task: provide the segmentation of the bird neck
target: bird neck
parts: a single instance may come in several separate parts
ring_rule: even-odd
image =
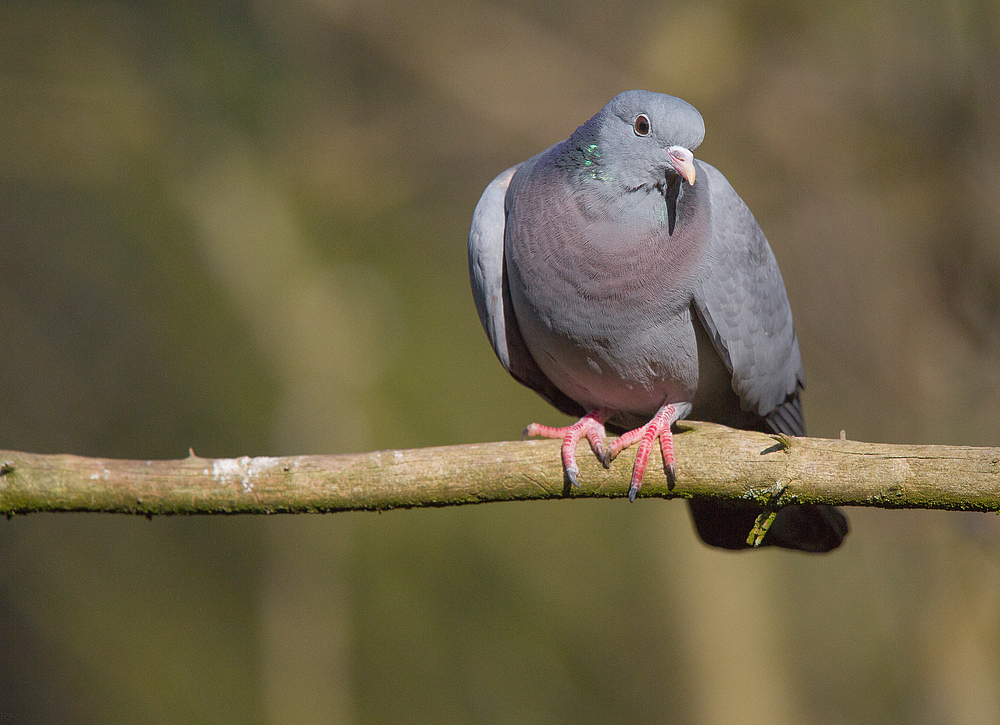
[[[568,139],[555,147],[558,154],[556,161],[558,166],[575,179],[592,180],[600,182],[608,182],[613,180],[607,172],[606,167],[603,148],[596,134],[585,124],[577,129]]]

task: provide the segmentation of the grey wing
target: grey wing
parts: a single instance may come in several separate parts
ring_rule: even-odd
[[[474,300],[483,327],[497,356],[507,371],[517,380],[538,393],[561,411],[570,415],[584,415],[582,407],[562,393],[542,372],[526,347],[514,314],[507,283],[504,255],[505,205],[506,192],[520,164],[501,173],[487,186],[474,211],[468,239],[469,271]]]
[[[732,385],[744,410],[756,412],[776,431],[803,436],[804,429],[799,392],[804,383],[804,372],[788,299],[777,263],[764,235],[752,214],[722,174],[708,164],[699,162],[698,182],[707,181],[709,206],[706,272],[694,289],[695,308],[715,347],[732,373]]]
[[[486,187],[474,211],[468,239],[469,271],[474,300],[482,324],[497,356],[506,369],[510,371],[510,356],[506,340],[503,294],[505,205],[506,191],[520,164],[503,171]]]

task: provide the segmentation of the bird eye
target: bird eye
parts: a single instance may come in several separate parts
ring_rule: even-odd
[[[645,114],[639,114],[635,119],[632,125],[637,136],[647,136],[650,132],[650,123],[648,118]]]

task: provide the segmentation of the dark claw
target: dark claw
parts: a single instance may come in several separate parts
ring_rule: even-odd
[[[565,471],[565,479],[575,487],[579,489],[580,485],[578,482],[578,469],[574,468],[566,468]]]
[[[628,496],[630,502],[634,502],[638,492],[638,487],[632,486],[629,491]]]

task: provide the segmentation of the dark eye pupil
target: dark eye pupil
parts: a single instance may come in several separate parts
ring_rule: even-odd
[[[644,115],[640,115],[635,119],[634,128],[637,134],[641,136],[648,135],[650,128],[649,119]]]

